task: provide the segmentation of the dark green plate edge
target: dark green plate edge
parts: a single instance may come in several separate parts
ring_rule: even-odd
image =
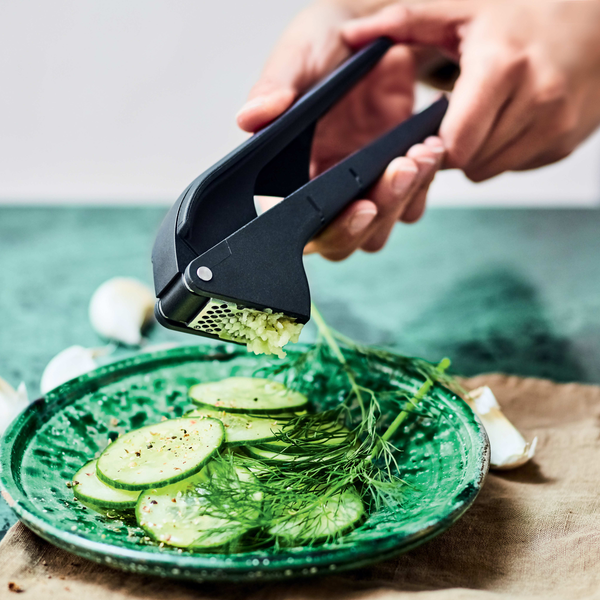
[[[476,426],[473,437],[474,444],[479,441],[479,448],[474,448],[473,456],[479,458],[478,478],[467,486],[455,508],[434,524],[398,541],[391,536],[377,542],[377,547],[366,543],[363,552],[350,551],[346,548],[320,549],[315,546],[310,557],[298,564],[300,557],[292,550],[275,555],[266,556],[262,561],[240,564],[241,555],[236,555],[236,563],[225,555],[197,554],[193,555],[154,554],[117,547],[110,544],[92,541],[56,527],[31,512],[26,506],[30,502],[18,482],[18,449],[21,436],[27,436],[48,410],[55,408],[54,400],[58,399],[59,406],[67,404],[85,388],[87,394],[91,389],[90,383],[95,383],[97,388],[129,375],[167,365],[177,358],[181,361],[214,360],[229,360],[247,352],[229,345],[219,346],[194,345],[175,348],[137,355],[106,365],[63,384],[43,397],[31,403],[9,426],[0,442],[0,487],[3,498],[26,526],[49,542],[86,559],[131,572],[198,581],[223,581],[272,580],[300,576],[310,576],[363,567],[408,551],[432,539],[446,530],[459,519],[474,502],[481,489],[489,468],[490,446],[484,427],[465,402],[459,404]],[[306,346],[297,343],[294,348],[297,352],[306,350]],[[456,398],[455,394],[444,388],[445,394]]]

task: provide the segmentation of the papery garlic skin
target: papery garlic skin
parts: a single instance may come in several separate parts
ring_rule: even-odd
[[[21,383],[16,390],[7,382],[0,377],[0,435],[3,434],[7,427],[18,414],[28,406],[29,401],[25,383]]]
[[[484,386],[470,392],[465,399],[474,412],[478,415],[487,433],[490,443],[491,456],[490,461],[491,468],[499,470],[507,470],[519,467],[529,461],[534,455],[537,442],[537,437],[530,443],[526,442],[522,435],[504,415],[490,387]]]
[[[52,358],[45,368],[41,379],[40,388],[42,395],[64,383],[98,367],[97,358],[110,352],[110,347],[94,348],[86,348],[78,345],[74,345],[65,349]]]
[[[153,321],[155,297],[151,289],[140,281],[132,278],[116,277],[105,282],[95,291],[90,302],[89,311],[89,318],[94,329],[103,337],[133,346],[139,346],[142,341],[142,331]]]

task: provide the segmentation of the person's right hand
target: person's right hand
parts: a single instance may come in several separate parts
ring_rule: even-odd
[[[287,109],[297,97],[339,65],[351,53],[340,32],[343,24],[356,15],[341,2],[319,2],[301,13],[284,33],[267,63],[246,104],[238,114],[238,124],[245,131],[256,132]],[[444,151],[440,138],[433,137],[410,149],[407,155],[393,160],[378,183],[369,192],[368,197],[354,202],[325,230],[306,247],[308,252],[319,252],[329,260],[342,260],[358,248],[368,251],[377,251],[383,247],[396,221],[413,222],[419,219],[424,209],[427,189],[442,162]],[[392,48],[374,69],[319,122],[315,133],[311,161],[311,176],[315,176],[410,116],[412,111],[415,78],[413,53],[407,48],[399,45]]]
[[[439,131],[447,152],[446,166],[460,168],[474,181],[482,181],[509,170],[533,169],[563,159],[600,124],[600,0],[435,0],[413,4],[397,3],[370,16],[347,23],[342,30],[349,45],[359,47],[383,35],[391,36],[397,43],[421,44],[440,48],[459,59],[461,72],[456,82],[448,110]]]

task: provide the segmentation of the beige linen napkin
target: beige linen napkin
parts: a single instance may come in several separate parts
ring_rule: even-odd
[[[96,600],[152,599],[291,600],[399,599],[428,600],[559,598],[588,599],[600,597],[600,388],[575,384],[560,385],[547,381],[488,374],[467,380],[468,387],[491,386],[508,416],[530,440],[536,434],[540,440],[534,461],[515,471],[489,475],[480,496],[464,517],[447,532],[413,551],[374,566],[324,578],[257,584],[184,583],[124,573],[85,560],[49,545],[19,524],[13,527],[0,545],[0,598],[13,598],[21,588],[20,598]]]

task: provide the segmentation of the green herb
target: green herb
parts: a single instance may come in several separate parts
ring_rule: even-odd
[[[343,528],[334,528],[324,539],[314,535],[319,526],[318,519],[346,490],[356,490],[366,505],[372,507],[386,506],[392,510],[401,504],[407,484],[398,474],[397,455],[400,450],[395,446],[401,426],[406,424],[409,416],[428,416],[421,411],[422,401],[427,398],[435,382],[457,389],[457,383],[445,373],[451,362],[445,358],[436,366],[425,361],[359,345],[329,327],[314,305],[311,312],[319,331],[317,343],[306,353],[291,353],[285,361],[260,372],[261,376],[283,378],[288,386],[310,396],[310,390],[317,382],[305,379],[308,368],[314,369],[315,365],[337,363],[336,386],[327,381],[327,387],[341,390],[339,408],[295,417],[277,434],[277,442],[292,447],[294,460],[268,462],[238,451],[224,453],[216,460],[222,476],[212,479],[206,486],[212,516],[232,519],[231,505],[236,507],[234,520],[243,528],[262,532],[246,541],[246,547],[259,544],[306,544],[334,541],[344,533]],[[399,367],[408,373],[420,376],[424,382],[414,394],[393,385],[386,389],[373,389],[358,376],[356,367],[347,358],[345,353],[359,356],[366,364],[373,356],[388,363],[391,370]],[[256,474],[256,479],[249,482],[235,483],[235,468],[242,466]],[[390,425],[385,426],[386,416],[393,411],[397,414]],[[294,533],[290,536],[281,536],[285,531]]]

